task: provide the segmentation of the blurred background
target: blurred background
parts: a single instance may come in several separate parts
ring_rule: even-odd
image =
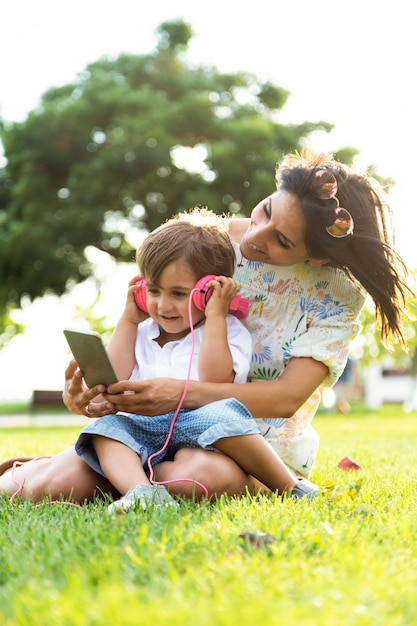
[[[1,130],[0,165],[0,342],[0,401],[30,398],[33,389],[60,389],[69,354],[62,332],[64,326],[94,327],[107,337],[122,310],[127,282],[135,271],[133,252],[144,233],[178,211],[200,203],[220,213],[248,214],[257,200],[273,190],[274,165],[283,153],[306,146],[335,153],[341,160],[374,173],[386,187],[396,218],[398,250],[413,270],[417,265],[417,251],[414,241],[414,147],[416,140],[417,78],[414,66],[417,50],[410,3],[353,0],[344,6],[327,0],[290,2],[260,0],[254,5],[213,0],[208,4],[182,0],[144,4],[135,0],[58,2],[50,0],[3,0],[0,28],[0,108]],[[388,391],[409,408],[413,406],[415,328],[409,323],[411,354],[387,354],[380,345],[370,316],[364,315],[364,332],[352,355],[353,368],[348,373],[356,391],[376,405],[385,400]]]

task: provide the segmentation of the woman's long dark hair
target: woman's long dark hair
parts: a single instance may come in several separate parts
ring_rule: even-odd
[[[329,259],[330,263],[344,270],[351,279],[356,279],[366,290],[372,298],[376,309],[376,315],[381,327],[381,338],[386,343],[390,334],[405,345],[402,323],[402,318],[405,312],[406,296],[413,293],[407,282],[409,272],[404,262],[393,247],[394,241],[391,211],[382,198],[383,194],[377,183],[371,179],[334,160],[331,156],[304,151],[299,155],[289,155],[277,166],[276,177],[278,188],[296,195],[299,199],[305,223],[305,244],[310,256],[316,259]],[[325,229],[335,221],[337,202],[332,198],[324,200],[317,197],[317,171],[324,169],[332,173],[337,183],[337,198],[339,205],[351,214],[354,224],[354,233],[344,238],[334,238]]]

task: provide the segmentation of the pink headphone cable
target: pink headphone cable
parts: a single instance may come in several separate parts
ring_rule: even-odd
[[[165,450],[168,445],[172,434],[176,419],[186,396],[188,389],[191,374],[192,360],[194,352],[195,342],[194,329],[192,321],[192,294],[197,289],[193,289],[190,294],[188,305],[188,310],[192,343],[185,386],[178,405],[173,416],[167,438],[163,447],[158,451],[149,456],[147,462],[150,474],[150,482],[156,485],[165,485],[180,482],[190,482],[199,486],[203,490],[205,499],[209,499],[209,494],[207,489],[203,484],[196,480],[187,478],[181,478],[164,481],[156,481],[153,479],[154,473],[151,463],[152,459]]]

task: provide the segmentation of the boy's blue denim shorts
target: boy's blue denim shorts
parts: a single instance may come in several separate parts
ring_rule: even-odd
[[[176,418],[168,444],[163,451],[175,412],[152,417],[121,412],[99,418],[82,430],[75,446],[77,454],[94,470],[104,476],[92,443],[92,435],[98,435],[121,442],[136,452],[144,467],[149,457],[155,454],[152,460],[152,466],[164,460],[172,460],[176,452],[183,448],[202,448],[208,450],[216,450],[215,442],[221,438],[255,434],[261,434],[259,427],[246,407],[235,398],[215,402],[194,410],[180,410]]]

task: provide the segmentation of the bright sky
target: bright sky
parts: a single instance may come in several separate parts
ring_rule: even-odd
[[[0,28],[0,115],[8,121],[21,121],[35,107],[44,90],[71,82],[86,65],[105,55],[116,55],[122,52],[145,54],[154,51],[157,40],[155,29],[164,21],[181,18],[193,26],[194,35],[186,58],[193,65],[213,65],[223,72],[249,71],[290,91],[291,95],[282,114],[282,123],[325,120],[336,126],[330,136],[316,136],[311,146],[332,151],[346,145],[354,146],[362,153],[357,166],[376,165],[380,174],[394,178],[398,184],[390,196],[397,222],[397,248],[409,265],[417,268],[417,247],[411,226],[416,227],[416,212],[414,195],[417,94],[417,43],[413,5],[407,0],[353,0],[343,3],[332,0],[259,0],[255,3],[219,0],[204,3],[193,0],[160,0],[150,3],[139,0],[74,0],[70,3],[56,0],[2,0]],[[28,326],[27,334],[14,340],[9,348],[0,353],[0,398],[26,396],[36,387],[60,388],[64,364],[68,361],[65,344],[61,339],[63,325],[71,322],[72,309],[67,300],[60,304],[53,299],[24,311],[23,320]],[[113,282],[107,289],[113,300],[115,286]],[[122,279],[120,297],[123,304],[125,279]],[[49,362],[47,372],[42,366]]]

